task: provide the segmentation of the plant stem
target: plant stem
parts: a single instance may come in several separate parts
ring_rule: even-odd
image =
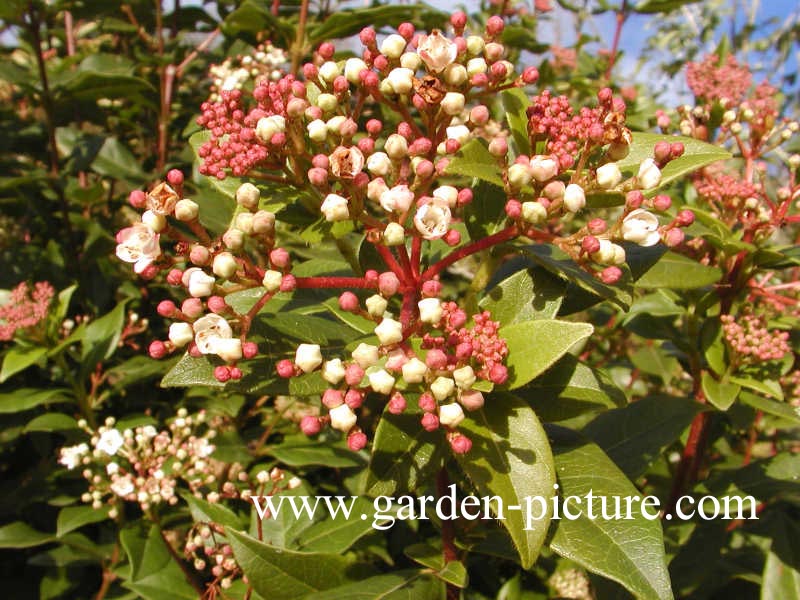
[[[626,19],[627,19],[627,0],[622,0],[621,5],[616,14],[616,26],[612,43],[612,46],[609,57],[609,63],[605,75],[605,79],[609,80],[617,58],[618,52],[622,29]]]
[[[428,268],[420,277],[420,281],[426,281],[432,278],[454,263],[470,255],[489,248],[494,245],[510,240],[518,236],[519,232],[516,225],[512,225],[507,228],[487,237],[466,245],[452,252]]]
[[[299,69],[300,63],[304,53],[305,37],[305,30],[308,14],[309,4],[309,0],[302,0],[300,8],[300,14],[299,21],[296,33],[296,38],[291,50],[292,59],[291,64],[291,69],[292,73],[297,74]]]
[[[321,276],[317,277],[296,277],[296,288],[301,289],[319,289],[342,288],[375,289],[376,284],[372,283],[361,277],[356,277]]]
[[[458,560],[457,550],[455,544],[455,531],[452,521],[442,518],[441,525],[442,552],[445,564]],[[443,464],[437,475],[436,486],[437,484],[437,496],[441,498],[445,496],[450,483],[446,468]],[[458,588],[450,583],[446,583],[446,594],[447,600],[458,600],[460,594]]]
[[[193,587],[200,597],[203,597],[204,591],[199,582],[195,579],[194,574],[186,565],[182,559],[177,553],[167,538],[165,533],[156,520],[156,525],[158,526],[160,535],[170,555],[177,564],[183,573],[188,583]]]

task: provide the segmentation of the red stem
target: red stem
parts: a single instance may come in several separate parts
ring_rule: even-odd
[[[418,235],[414,235],[412,239],[411,264],[412,272],[416,280],[420,280],[419,276],[421,268],[421,256],[422,238]]]
[[[470,255],[486,249],[492,246],[512,239],[518,236],[519,232],[515,224],[490,236],[486,237],[464,246],[454,251],[436,263],[431,266],[420,276],[420,280],[427,281],[454,263]]]
[[[372,289],[376,287],[375,283],[367,281],[365,278],[353,277],[296,277],[296,288],[301,289],[357,288],[364,289]]]
[[[616,61],[623,26],[627,16],[627,0],[622,0],[622,2],[619,10],[616,14],[616,27],[609,57],[609,63],[605,75],[605,79],[609,80]]]
[[[389,269],[394,272],[402,283],[409,283],[406,272],[400,265],[387,247],[380,244],[374,244],[374,246]]]

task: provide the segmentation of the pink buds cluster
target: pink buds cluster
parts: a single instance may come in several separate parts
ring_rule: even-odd
[[[737,355],[741,359],[748,362],[757,362],[779,360],[792,351],[789,345],[789,331],[769,330],[763,317],[749,314],[735,318],[731,315],[725,315],[721,317],[725,338],[730,347]]]
[[[0,341],[11,341],[19,331],[29,330],[37,326],[47,317],[51,301],[55,292],[54,288],[47,282],[36,282],[31,290],[27,282],[21,282],[4,297],[0,296]]]

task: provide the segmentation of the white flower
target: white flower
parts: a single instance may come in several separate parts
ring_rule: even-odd
[[[361,58],[348,58],[345,63],[345,78],[352,84],[357,86],[360,82],[360,73],[364,70],[369,70],[366,64]]]
[[[464,125],[455,125],[457,126],[446,127],[446,135],[447,139],[452,139],[457,141],[462,144],[466,143],[469,139],[470,135],[470,131],[468,127]]]
[[[633,242],[645,247],[656,245],[660,240],[660,235],[658,231],[659,223],[657,217],[645,210],[640,208],[633,211],[624,218],[622,225],[622,236],[627,241]]]
[[[156,233],[163,231],[167,225],[166,217],[151,210],[147,210],[141,215],[142,223]]]
[[[610,189],[615,187],[620,183],[622,176],[620,169],[616,163],[608,163],[598,168],[596,172],[596,179],[599,186],[604,189]]]
[[[330,421],[331,427],[346,433],[356,424],[357,418],[355,414],[347,404],[342,404],[329,411]]]
[[[201,268],[192,268],[183,273],[187,281],[186,286],[188,291],[191,296],[196,298],[209,296],[213,293],[213,289],[215,282],[215,278],[207,274]]]
[[[87,443],[83,443],[73,446],[61,448],[60,454],[59,463],[71,470],[80,466],[83,457],[87,454],[89,449]]]
[[[260,198],[260,192],[257,187],[250,183],[243,183],[237,190],[235,195],[237,203],[248,210],[257,209]]]
[[[409,209],[414,200],[414,193],[409,189],[407,185],[401,184],[393,187],[382,193],[380,197],[380,205],[388,212],[392,212],[403,213]]]
[[[327,124],[322,119],[315,119],[306,126],[310,139],[317,142],[322,142],[326,140],[328,133]]]
[[[440,72],[447,66],[455,61],[458,51],[456,44],[447,38],[438,30],[433,30],[432,34],[425,36],[421,36],[418,41],[417,52],[426,65],[429,71],[436,73]]]
[[[183,347],[193,340],[194,334],[191,324],[183,322],[175,322],[170,325],[169,330],[169,334],[168,336],[171,343],[178,347]]]
[[[364,166],[365,160],[362,152],[356,147],[346,147],[340,146],[329,156],[331,172],[335,176],[344,179],[351,179],[361,172]]]
[[[242,212],[237,214],[235,218],[235,228],[243,232],[244,234],[249,235],[253,233],[253,229],[255,216],[253,213],[247,212]]]
[[[388,301],[379,294],[375,294],[366,299],[365,303],[368,314],[373,317],[381,317],[385,312],[388,306]]]
[[[469,76],[473,76],[477,74],[485,73],[488,68],[487,64],[484,58],[480,57],[470,59],[467,63],[466,69]]]
[[[452,394],[455,389],[455,383],[452,378],[440,376],[435,379],[431,386],[431,392],[436,400],[441,401],[445,399]]]
[[[460,64],[455,63],[449,65],[444,72],[445,81],[451,86],[458,87],[466,83],[468,76],[466,68]]]
[[[285,117],[278,115],[273,115],[260,118],[256,125],[256,136],[263,142],[268,143],[276,133],[281,133],[285,131],[286,124]]]
[[[404,52],[407,44],[405,38],[398,34],[391,34],[384,39],[380,47],[381,53],[392,59],[400,58]]]
[[[387,139],[384,146],[384,149],[387,155],[391,158],[397,160],[404,158],[407,154],[408,150],[408,144],[406,139],[402,136],[398,134],[391,134]]]
[[[407,383],[421,383],[428,371],[428,368],[426,364],[418,358],[414,357],[407,362],[402,366],[402,371],[403,377]]]
[[[159,235],[143,224],[137,223],[131,227],[121,230],[117,236],[118,244],[116,248],[116,254],[119,259],[125,262],[134,264],[134,272],[140,273],[150,265],[161,254],[159,242]]]
[[[115,462],[111,462],[106,465],[106,473],[109,475],[113,475],[119,472],[119,465]]]
[[[338,66],[335,62],[331,61],[327,61],[320,66],[319,70],[319,74],[321,78],[325,81],[330,82],[338,76],[340,75],[340,70]]]
[[[370,386],[375,392],[386,395],[390,394],[395,384],[395,378],[390,375],[385,369],[380,369],[376,371],[368,374],[368,378]]]
[[[416,52],[405,52],[400,56],[400,61],[401,67],[410,69],[414,72],[419,69],[422,64],[422,60]]]
[[[456,207],[458,196],[458,191],[454,186],[445,185],[437,188],[432,193],[433,197],[438,198],[446,202],[451,209]]]
[[[262,279],[262,284],[265,289],[269,292],[275,292],[279,290],[283,279],[283,275],[279,271],[273,270],[267,270],[264,275]]]
[[[222,317],[216,314],[209,314],[195,321],[193,325],[193,329],[195,334],[195,343],[199,351],[203,354],[217,354],[216,345],[219,340],[232,338],[232,329],[226,320]]]
[[[422,236],[424,238],[428,240],[438,239],[444,236],[449,229],[452,217],[450,209],[445,202],[439,199],[436,199],[423,205],[418,208],[414,217],[414,222],[415,226]]]
[[[419,301],[418,304],[420,319],[423,323],[436,324],[441,320],[443,313],[441,302],[438,298],[426,298]]]
[[[386,77],[386,80],[393,91],[399,95],[405,95],[412,91],[413,87],[413,79],[414,73],[411,69],[400,67],[392,69]]]
[[[374,330],[382,346],[383,345],[389,345],[399,343],[403,338],[401,323],[390,318],[383,318],[381,322]]]
[[[462,112],[465,104],[465,98],[463,94],[456,92],[447,92],[441,102],[441,108],[445,114],[453,116]]]
[[[239,266],[233,255],[229,252],[221,252],[214,257],[212,269],[215,275],[226,279],[232,277],[237,271]]]
[[[568,211],[575,213],[582,209],[586,203],[585,194],[583,188],[577,184],[569,184],[564,191],[563,199],[564,205]]]
[[[124,439],[121,433],[115,429],[108,429],[101,434],[95,448],[111,456],[115,455],[124,443]]]
[[[529,184],[533,177],[532,171],[528,165],[516,163],[508,167],[508,180],[510,185],[517,189]]]
[[[462,408],[458,403],[451,403],[439,407],[439,419],[441,424],[450,427],[455,427],[463,421],[464,415]]]
[[[320,208],[321,212],[324,214],[327,221],[331,222],[347,220],[349,216],[348,202],[347,199],[339,195],[331,193],[327,195]]]
[[[177,202],[174,210],[175,218],[181,221],[186,222],[192,221],[197,218],[199,211],[199,205],[195,202],[189,199],[182,199]]]
[[[397,246],[403,244],[405,240],[405,229],[398,223],[391,222],[386,227],[383,234],[383,240],[385,245],[390,246]]]
[[[379,350],[377,346],[364,343],[360,343],[352,353],[352,357],[361,368],[365,369],[376,364],[379,359]]]
[[[314,370],[323,363],[323,359],[321,353],[320,346],[316,344],[300,344],[296,350],[295,363],[303,372],[308,373]]]
[[[321,373],[322,377],[328,382],[333,385],[338,384],[345,376],[346,371],[341,359],[335,358],[324,363]]]
[[[388,175],[391,170],[391,161],[386,153],[382,152],[374,152],[367,160],[366,165],[371,174],[382,177]]]
[[[228,338],[224,339],[218,339],[214,345],[216,354],[223,360],[227,362],[234,362],[242,358],[242,344],[240,338]]]
[[[453,376],[458,387],[463,390],[470,389],[475,382],[476,378],[474,371],[471,366],[468,365],[453,371]]]
[[[657,187],[661,180],[661,171],[652,158],[647,158],[641,162],[637,177],[637,181],[642,189],[651,189]]]
[[[116,478],[110,486],[111,491],[120,497],[126,497],[133,493],[135,489],[131,476],[127,475],[125,476]]]
[[[539,201],[527,201],[522,203],[522,217],[525,221],[534,224],[542,223],[547,217],[547,209]]]
[[[558,165],[556,161],[547,156],[538,155],[531,158],[530,164],[532,177],[540,182],[546,181],[556,176],[558,172]]]
[[[381,194],[389,189],[382,177],[377,177],[370,181],[367,187],[367,197],[374,202],[379,202]]]

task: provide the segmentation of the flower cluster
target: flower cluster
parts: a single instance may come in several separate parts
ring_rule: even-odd
[[[18,331],[33,328],[44,320],[48,313],[50,303],[54,295],[54,288],[47,282],[36,282],[32,290],[27,283],[21,282],[14,289],[0,297],[0,341],[11,341]]]
[[[235,57],[228,57],[220,64],[210,66],[209,75],[212,79],[212,93],[208,102],[220,102],[222,93],[243,88],[252,82],[258,83],[263,80],[277,80],[281,78],[287,61],[287,53],[268,42],[257,47],[254,53]]]
[[[90,436],[89,442],[62,448],[58,462],[71,470],[81,468],[83,476],[89,483],[89,489],[81,498],[98,510],[105,504],[111,505],[110,516],[116,518],[122,502],[137,502],[144,512],[161,504],[175,505],[178,501],[177,490],[183,483],[194,493],[203,495],[209,502],[216,502],[221,494],[215,490],[222,482],[222,493],[228,496],[234,495],[236,488],[230,481],[220,482],[221,463],[217,463],[211,456],[214,450],[213,440],[218,428],[207,423],[204,411],[190,416],[185,409],[180,409],[166,429],[159,431],[153,426],[147,425],[121,431],[115,427],[115,420],[110,417],[96,430],[90,429],[83,420],[79,423]]]
[[[736,319],[730,315],[721,316],[725,338],[730,347],[741,360],[755,363],[774,360],[781,360],[787,354],[793,352],[788,342],[790,334],[786,331],[769,330],[763,318],[755,315],[746,314],[740,316]]]
[[[749,69],[746,65],[740,65],[734,55],[729,55],[723,60],[713,54],[709,54],[700,62],[688,62],[686,77],[689,86],[696,97],[711,102],[719,101],[726,108],[740,102],[749,90],[752,82],[752,76]]]
[[[625,102],[603,88],[594,107],[574,108],[566,98],[543,92],[529,100],[526,130],[512,135],[492,120],[488,100],[498,93],[534,84],[539,77],[535,67],[516,72],[501,42],[504,20],[491,16],[482,35],[467,35],[465,14],[456,12],[451,19],[453,34],[417,32],[408,22],[380,40],[372,27],[361,30],[362,55],[335,62],[333,44],[322,43],[299,77],[291,74],[219,91],[219,99],[203,103],[198,123],[207,130],[208,140],[200,147],[201,173],[216,178],[248,176],[235,193],[237,208],[227,231],[216,239],[201,225],[199,204],[183,196],[183,175],[175,170],[149,192],[134,191],[130,204],[145,211],[140,222],[118,233],[117,255],[145,279],[164,271],[167,282],[190,296],[179,305],[167,299],[158,305],[159,315],[172,319],[168,339],[151,342],[149,354],[156,359],[185,348],[191,356],[215,356],[214,377],[222,383],[244,376],[239,360],[256,358],[260,351],[250,335],[251,323],[275,294],[310,288],[341,288],[365,292],[361,299],[351,290],[340,295],[340,308],[373,321],[378,344],[364,342],[347,357],[323,357],[320,346],[302,343],[290,358],[277,362],[278,373],[286,378],[318,371],[331,386],[322,396],[328,415],[303,418],[303,430],[314,434],[325,422],[346,433],[352,449],[367,443],[354,412],[368,391],[385,396],[392,412],[404,410],[407,393],[418,394],[426,429],[445,427],[452,446],[463,453],[471,442],[455,431],[465,408],[477,408],[484,400],[479,388],[506,381],[505,345],[490,314],[475,315],[470,326],[464,310],[443,298],[440,277],[458,261],[499,244],[520,238],[557,245],[588,272],[610,285],[620,280],[626,256],[622,243],[679,245],[694,216],[686,210],[662,223],[656,213],[670,210],[670,197],[644,193],[660,186],[664,166],[684,153],[682,143],[659,142],[650,156],[629,167],[620,166],[633,139],[625,124]],[[355,277],[304,277],[293,274],[294,257],[276,242],[276,214],[263,209],[262,192],[297,187],[303,208],[319,215],[330,233],[361,230],[385,266]],[[505,194],[505,222],[490,236],[467,241],[462,223],[476,197],[473,189],[459,182],[457,164],[471,148],[483,153],[492,184]],[[616,194],[625,205],[613,221],[587,216],[587,196],[593,193]],[[261,296],[245,310],[226,296],[245,289],[261,289]],[[161,254],[161,236],[175,240],[173,255]],[[454,248],[442,257],[429,251],[435,242]],[[517,143],[521,132],[530,148],[542,153],[526,152]]]

